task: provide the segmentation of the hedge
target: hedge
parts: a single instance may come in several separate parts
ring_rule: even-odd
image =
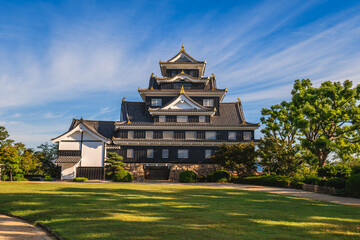
[[[208,175],[208,181],[211,182],[229,182],[231,178],[230,173],[228,171],[224,170],[217,170]]]
[[[73,182],[84,182],[88,180],[88,178],[84,177],[77,177],[73,179]]]
[[[318,176],[328,178],[346,178],[350,177],[351,173],[352,170],[349,167],[341,165],[325,165],[325,166],[320,168],[317,170],[318,174]]]
[[[195,172],[191,171],[182,171],[179,175],[179,181],[183,183],[193,183],[197,181],[197,176]]]
[[[124,170],[119,170],[121,171],[116,172],[113,176],[112,180],[115,182],[132,182],[133,180],[132,174],[128,171]]]
[[[360,174],[353,174],[355,175],[351,175],[347,180],[346,185],[346,193],[351,196],[358,197],[360,198]]]

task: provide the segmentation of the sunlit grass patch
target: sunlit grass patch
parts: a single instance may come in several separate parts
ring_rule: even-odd
[[[207,239],[320,239],[359,239],[360,229],[360,208],[333,204],[316,201],[260,192],[250,192],[224,188],[225,189],[184,185],[109,184],[93,184],[49,183],[45,184],[15,183],[0,183],[0,211],[26,217],[36,222],[44,223],[65,239]]]

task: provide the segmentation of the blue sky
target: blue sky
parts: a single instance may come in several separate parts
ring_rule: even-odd
[[[137,91],[137,87],[146,87],[150,74],[160,75],[159,60],[168,60],[178,52],[182,43],[188,53],[197,59],[207,61],[206,76],[215,73],[219,88],[228,88],[229,92],[223,101],[235,101],[238,96],[242,99],[247,120],[251,122],[259,122],[261,108],[268,107],[281,101],[290,99],[290,93],[294,79],[309,78],[317,85],[326,80],[337,81],[350,80],[360,85],[360,1],[354,1],[157,1],[10,1],[0,0],[0,124],[7,128],[13,139],[23,142],[30,147],[35,147],[66,131],[73,118],[104,120],[119,120],[121,99],[124,95],[128,101],[141,101]]]

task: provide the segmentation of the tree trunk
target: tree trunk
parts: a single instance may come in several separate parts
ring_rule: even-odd
[[[10,170],[10,181],[13,181],[12,172]]]
[[[317,157],[318,157],[319,161],[319,167],[324,167],[326,165],[327,157],[329,153],[330,152],[320,152]]]

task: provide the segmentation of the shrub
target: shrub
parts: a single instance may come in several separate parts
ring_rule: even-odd
[[[318,169],[318,176],[328,178],[348,178],[351,174],[351,168],[341,165],[325,165],[325,166]]]
[[[360,174],[360,166],[356,166],[352,167],[352,174],[351,172],[352,175],[356,174]]]
[[[320,184],[318,183],[323,181],[323,179],[315,175],[310,175],[306,177],[305,176],[304,183],[309,184],[316,185]]]
[[[112,180],[115,182],[132,182],[133,180],[132,174],[128,171],[124,170],[119,170],[121,171],[116,172],[113,176]]]
[[[290,185],[292,188],[301,189],[302,189],[302,187],[304,183],[300,181],[296,180],[292,180],[290,183]]]
[[[332,187],[337,188],[335,189],[340,189],[345,188],[346,184],[346,179],[342,178],[329,178],[325,184],[325,186]]]
[[[204,176],[198,176],[197,178],[197,182],[205,182],[206,181],[206,177]]]
[[[290,185],[291,181],[292,180],[288,177],[286,176],[267,174],[266,175],[254,176],[242,178],[235,179],[234,182],[235,183],[239,183],[250,184],[268,186],[287,187]]]
[[[182,171],[179,176],[179,181],[183,183],[192,183],[197,181],[197,176],[195,172],[191,171]]]
[[[230,181],[230,177],[231,179],[229,172],[225,170],[219,170],[212,172],[208,177],[208,181],[213,182],[226,182]]]
[[[19,175],[13,176],[13,181],[27,181],[29,180],[23,177],[25,176],[21,175],[17,174]]]
[[[346,193],[349,195],[356,197],[360,197],[360,174],[355,174],[351,176],[347,179],[346,186]]]
[[[84,182],[88,180],[88,178],[82,177],[77,177],[73,179],[73,182]]]
[[[51,176],[45,176],[44,180],[47,181],[52,181],[53,180]],[[87,179],[86,178],[86,180],[87,180]]]

